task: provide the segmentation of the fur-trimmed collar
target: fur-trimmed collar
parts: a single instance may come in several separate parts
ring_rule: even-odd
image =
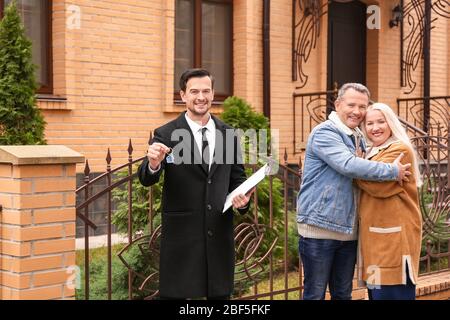
[[[400,141],[392,136],[391,136],[381,145],[374,147],[376,146],[371,146],[368,151],[366,158],[369,159],[376,155],[377,154],[381,151],[387,148],[392,144],[397,142]]]
[[[357,137],[362,137],[363,135],[361,130],[357,127],[354,129],[352,129],[345,125],[339,117],[337,113],[334,111],[332,111],[329,116],[328,119],[334,123],[339,129],[349,136],[354,135]]]

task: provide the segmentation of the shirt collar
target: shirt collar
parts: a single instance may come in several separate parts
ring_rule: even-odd
[[[329,116],[328,119],[334,123],[339,129],[349,136],[354,135],[357,137],[362,137],[363,135],[361,130],[357,127],[354,129],[352,129],[345,125],[341,120],[338,115],[335,111],[332,111]]]
[[[366,158],[369,159],[376,155],[377,154],[381,151],[387,148],[392,144],[399,141],[398,139],[392,136],[391,135],[382,145],[378,146],[372,146],[368,151]]]
[[[188,114],[186,113],[185,112],[185,117],[188,124],[192,132],[195,134],[201,130],[202,128],[206,127],[209,132],[214,132],[215,130],[215,126],[214,119],[213,121],[211,114],[208,121],[206,125],[204,126],[202,126],[196,122],[189,118]]]

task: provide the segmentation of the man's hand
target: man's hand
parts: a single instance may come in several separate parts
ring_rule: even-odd
[[[253,188],[246,194],[240,194],[236,196],[232,199],[233,208],[238,209],[245,207],[248,203],[251,197],[251,196],[256,189],[257,188]]]
[[[149,146],[147,154],[147,157],[149,161],[150,168],[153,170],[157,170],[160,164],[163,160],[168,152],[169,154],[171,150],[171,149],[163,144],[161,143],[154,143]]]
[[[362,151],[363,150],[359,147],[357,147],[356,150],[356,156],[360,158],[363,158],[364,159],[366,155],[366,153]]]
[[[357,137],[356,138],[356,156],[360,158],[363,158],[364,159],[366,154],[362,149],[360,143],[361,140],[359,136]]]
[[[401,162],[404,156],[404,153],[402,153],[394,160],[393,164],[398,166],[399,171],[397,179],[400,185],[402,186],[404,181],[408,182],[409,181],[408,176],[412,174],[411,173],[409,170],[411,166],[411,163],[408,163],[404,165]]]

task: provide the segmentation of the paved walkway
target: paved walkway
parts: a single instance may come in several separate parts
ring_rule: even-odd
[[[107,246],[107,235],[102,235],[98,236],[93,236],[89,237],[89,248],[96,248],[100,247]],[[127,240],[127,236],[123,236],[118,234],[113,234],[112,233],[111,238],[112,245],[115,245],[121,243],[125,243],[129,240]],[[76,250],[84,250],[85,246],[85,241],[84,237],[82,238],[77,238],[76,241]]]
[[[440,272],[427,275],[419,276],[418,283],[416,287],[416,298],[419,300],[450,300],[450,270],[448,271]],[[355,288],[352,293],[352,299],[357,300],[368,300],[367,288]]]
[[[416,288],[416,293],[417,299],[447,300],[450,300],[450,270],[447,271],[426,275],[419,277],[419,282]]]

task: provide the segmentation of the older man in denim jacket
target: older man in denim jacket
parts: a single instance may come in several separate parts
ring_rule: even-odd
[[[304,300],[324,299],[328,283],[332,300],[351,299],[352,283],[357,253],[357,203],[358,191],[353,185],[353,179],[380,181],[399,180],[399,184],[408,177],[410,164],[402,165],[400,162],[402,155],[391,164],[376,162],[363,159],[357,156],[357,150],[365,150],[365,142],[358,127],[365,115],[370,97],[369,91],[365,86],[355,83],[347,83],[340,88],[335,104],[336,112],[331,113],[328,120],[314,128],[309,137],[305,157],[304,175],[297,203],[297,217],[299,238],[299,251],[304,267]]]

